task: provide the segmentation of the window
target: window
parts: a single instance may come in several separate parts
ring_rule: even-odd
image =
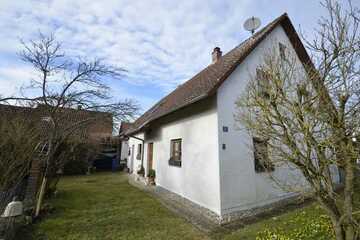
[[[258,94],[263,97],[268,98],[270,97],[269,90],[269,85],[270,77],[269,73],[266,72],[262,69],[258,68],[256,71],[256,78],[258,90]]]
[[[255,170],[257,172],[273,171],[274,169],[274,167],[272,163],[270,162],[268,154],[268,144],[267,140],[263,140],[258,138],[253,138],[254,150]]]
[[[286,60],[286,46],[284,44],[280,43],[279,44],[279,48],[280,56],[282,60]]]
[[[141,160],[142,150],[142,144],[138,144],[137,151],[136,159],[139,160]]]
[[[176,166],[182,167],[181,166],[181,160],[182,150],[181,146],[182,140],[180,139],[172,139],[170,143],[170,156],[169,165]]]

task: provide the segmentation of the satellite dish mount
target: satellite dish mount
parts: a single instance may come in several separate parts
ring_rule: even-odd
[[[252,17],[248,19],[244,22],[244,28],[248,31],[252,33],[250,34],[254,34],[255,30],[259,28],[261,23],[260,19],[256,17],[252,16],[254,17]]]

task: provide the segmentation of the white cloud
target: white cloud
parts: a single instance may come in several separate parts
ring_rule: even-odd
[[[210,54],[214,46],[220,46],[225,53],[249,36],[242,28],[242,24],[247,17],[254,15],[261,17],[264,24],[286,11],[290,11],[290,15],[305,22],[301,9],[306,9],[307,19],[317,19],[319,4],[313,1],[305,3],[273,1],[270,6],[268,1],[264,0],[253,1],[249,0],[200,1],[194,0],[175,1],[161,0],[146,1],[142,0],[104,0],[100,1],[86,0],[53,0],[49,1],[31,0],[16,1],[12,0],[0,0],[0,39],[2,43],[0,47],[0,63],[8,61],[7,56],[13,54],[20,49],[18,38],[28,39],[33,38],[39,30],[46,33],[54,32],[58,40],[64,43],[64,47],[70,54],[103,58],[111,64],[125,68],[129,71],[127,83],[141,87],[151,85],[162,89],[163,93],[168,92],[176,86],[190,77],[210,63]],[[21,67],[16,66],[5,70],[1,65],[0,73],[3,77],[1,84],[9,80],[11,85],[17,86],[13,79],[24,79],[28,77],[27,72]],[[142,96],[147,95],[145,87]],[[2,88],[0,93],[6,89]]]
[[[29,80],[33,77],[31,68],[23,65],[6,65],[4,66],[0,66],[0,95],[2,94],[6,94],[7,96],[11,95],[15,95],[20,89],[23,85],[27,84]]]
[[[173,87],[183,81],[185,76],[189,76],[210,62],[210,54],[215,42],[220,43],[220,38],[224,37],[223,26],[224,22],[216,17],[216,9],[199,1],[172,2],[163,0],[153,1],[90,1],[84,0],[72,1],[68,0],[40,1],[9,1],[1,2],[0,10],[4,13],[0,17],[0,27],[4,30],[0,34],[0,38],[8,42],[16,43],[19,37],[26,39],[32,38],[38,29],[44,32],[55,32],[58,39],[65,42],[65,47],[71,49],[72,54],[94,57],[96,56],[104,58],[112,64],[124,67],[129,70],[135,84],[146,84],[149,79],[155,84],[163,88],[167,91],[169,87]],[[15,47],[9,51],[19,50],[19,44]],[[227,41],[228,46],[237,41]],[[236,13],[241,15],[242,10]],[[222,32],[218,33],[219,28]]]

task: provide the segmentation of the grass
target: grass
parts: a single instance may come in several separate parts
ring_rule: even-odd
[[[253,224],[237,229],[226,227],[209,235],[205,234],[183,219],[164,208],[156,199],[128,184],[126,175],[118,173],[102,173],[89,176],[65,177],[59,183],[59,193],[56,198],[50,199],[50,204],[55,207],[55,211],[49,215],[43,220],[22,231],[16,239],[23,240],[27,239],[72,240],[93,240],[102,239],[106,240],[125,239],[199,239],[252,240],[256,238],[257,234],[265,229],[280,229],[286,233],[290,233],[302,228],[309,223],[317,219],[325,213],[315,202],[304,207],[287,212],[278,216],[263,219]],[[304,240],[322,239],[320,235],[314,234]],[[360,203],[360,194],[357,189],[356,202]]]
[[[323,209],[319,205],[318,203],[314,202],[304,207],[298,208],[279,215],[278,216],[270,217],[265,219],[261,219],[257,222],[253,224],[245,226],[245,227],[234,231],[229,234],[220,236],[219,239],[232,240],[238,239],[245,240],[254,240],[258,234],[266,229],[273,231],[275,230],[279,230],[287,235],[293,235],[298,232],[304,230],[304,228],[308,227],[312,224],[318,224],[320,219],[327,217]],[[306,237],[298,238],[293,239],[312,240],[322,240],[320,239],[330,240],[320,231],[316,233],[317,229],[315,228],[312,233]],[[360,179],[358,179],[355,189],[354,194],[354,209],[360,210]]]
[[[276,216],[265,219],[261,219],[257,222],[240,229],[236,230],[233,232],[220,238],[222,239],[231,240],[239,239],[244,240],[254,240],[258,234],[266,229],[273,230],[277,229],[281,229],[288,233],[289,233],[303,227],[302,226],[306,223],[303,221],[311,221],[318,218],[325,213],[323,211],[317,204],[313,203],[305,207],[288,212],[279,216]],[[318,236],[311,238],[305,240],[318,240]]]
[[[16,239],[85,240],[142,239],[208,239],[207,236],[182,219],[176,216],[163,207],[158,201],[128,184],[126,175],[118,173],[104,173],[89,176],[69,177],[63,178],[59,184],[59,194],[49,202],[55,207],[55,212],[46,217],[43,221],[33,225],[32,229],[26,229],[29,233],[23,232]],[[48,238],[44,238],[45,234]]]

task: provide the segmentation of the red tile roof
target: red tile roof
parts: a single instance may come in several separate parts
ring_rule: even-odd
[[[286,13],[285,13],[273,21],[249,38],[223,56],[216,62],[211,64],[186,82],[178,87],[172,92],[157,103],[134,122],[129,130],[124,133],[127,134],[132,134],[141,130],[151,122],[177,110],[214,94],[219,87],[234,70],[269,33],[279,25],[283,27],[298,55],[301,61],[305,64],[311,64],[310,59],[289,18]]]
[[[68,108],[60,108],[55,116],[58,123],[63,125],[64,128],[77,124],[82,123],[82,128],[85,131],[77,131],[76,134],[80,136],[80,132],[83,136],[82,137],[88,136],[95,140],[99,140],[103,137],[112,135],[113,125],[113,118],[111,113],[84,110]],[[21,106],[9,105],[0,104],[0,113],[6,121],[10,121],[16,118],[24,118],[35,123],[39,123],[43,124],[42,118],[47,116],[49,108],[43,105],[40,105],[36,107],[25,107]],[[40,125],[40,130],[44,131],[43,125]]]
[[[125,132],[132,127],[133,124],[129,122],[121,122],[119,131],[119,135],[120,135]]]

